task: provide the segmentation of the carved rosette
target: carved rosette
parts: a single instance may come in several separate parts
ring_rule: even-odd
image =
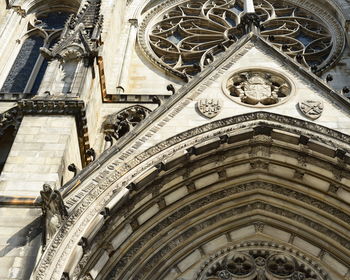
[[[261,241],[254,241],[241,244],[223,249],[212,256],[202,265],[200,270],[197,274],[197,280],[226,280],[243,279],[247,280],[280,279],[302,280],[303,279],[324,280],[329,279],[328,274],[316,263],[312,261],[301,253],[290,248],[269,242]]]
[[[263,107],[282,103],[286,101],[291,94],[292,90],[291,84],[286,78],[281,75],[269,70],[261,70],[250,69],[242,71],[230,75],[224,82],[223,87],[224,92],[234,101],[247,105]]]

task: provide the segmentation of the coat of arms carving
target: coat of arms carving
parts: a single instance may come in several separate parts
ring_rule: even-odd
[[[222,107],[222,101],[218,99],[212,98],[211,99],[205,98],[206,99],[202,99],[198,100],[197,104],[197,108],[200,113],[204,116],[208,118],[212,118],[218,115]]]
[[[227,81],[225,88],[229,93],[231,98],[239,102],[251,105],[270,105],[277,104],[290,95],[291,87],[287,80],[280,75],[270,71],[252,70],[246,70],[232,75]]]
[[[320,117],[323,111],[324,107],[324,105],[322,101],[316,100],[303,100],[303,101],[298,102],[299,108],[304,115],[309,118],[314,120]]]

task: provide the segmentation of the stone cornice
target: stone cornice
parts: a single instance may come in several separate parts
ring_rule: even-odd
[[[24,115],[28,114],[33,115],[70,115],[74,116],[76,120],[77,130],[78,137],[81,157],[83,166],[85,166],[90,162],[89,157],[85,152],[90,148],[89,144],[88,133],[85,104],[82,100],[70,99],[58,99],[54,98],[40,99],[25,99],[18,102],[18,108],[20,112]]]
[[[88,142],[87,125],[85,107],[84,102],[79,100],[69,100],[65,99],[61,100],[52,98],[43,100],[37,99],[24,99],[18,102],[16,106],[0,114],[0,133],[9,126],[13,125],[17,130],[24,115],[71,115],[75,117],[77,126],[77,131],[79,139],[79,143],[81,150],[81,154],[82,162],[85,167],[89,162],[89,158],[86,154],[86,151],[90,148]]]

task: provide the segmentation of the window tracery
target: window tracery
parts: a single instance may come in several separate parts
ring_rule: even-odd
[[[117,140],[126,134],[130,131],[150,114],[151,110],[142,106],[135,105],[127,108],[115,114],[109,115],[102,125],[104,132],[108,137],[112,137]]]
[[[25,38],[20,50],[0,91],[3,92],[15,92],[36,93],[39,87],[49,62],[40,54],[40,47],[49,47],[56,43],[63,28],[65,22],[68,18],[70,13],[66,12],[50,12],[48,13],[42,13],[29,20],[27,34],[23,37]]]
[[[174,74],[183,78],[195,75],[214,60],[217,54],[223,52],[246,34],[247,30],[246,14],[244,12],[244,4],[242,0],[226,0],[170,1],[165,4],[159,5],[146,16],[139,35],[140,42],[146,52],[156,63]],[[258,27],[257,31],[260,35],[289,56],[305,66],[311,68],[315,72],[321,71],[336,59],[344,44],[341,34],[339,23],[328,15],[324,17],[321,11],[316,15],[300,5],[298,0],[281,1],[275,0],[254,0],[255,12],[254,24]]]
[[[270,242],[262,241],[252,241],[233,246],[223,249],[212,256],[203,264],[200,270],[197,274],[197,280],[224,280],[243,279],[250,280],[273,279],[287,279],[300,280],[304,279],[313,280],[324,280],[329,279],[328,274],[316,263],[301,253],[281,245]]]

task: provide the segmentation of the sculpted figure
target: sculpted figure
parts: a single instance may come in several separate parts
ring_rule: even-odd
[[[43,242],[43,250],[48,242],[54,235],[62,223],[62,221],[68,217],[68,213],[65,206],[61,195],[59,191],[51,188],[49,184],[43,184],[43,191],[40,192],[42,201],[43,221],[43,236],[42,234]]]

